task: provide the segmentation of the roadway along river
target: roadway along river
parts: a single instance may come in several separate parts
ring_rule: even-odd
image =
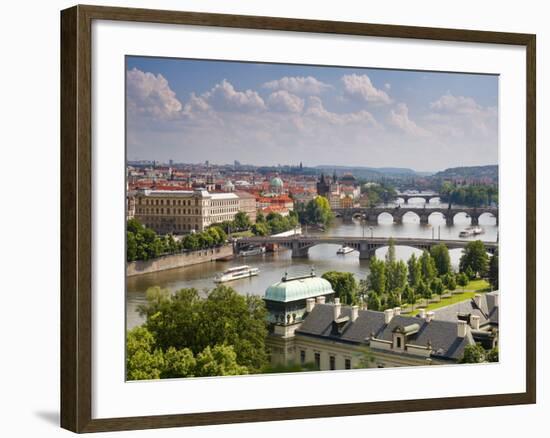
[[[353,272],[358,279],[365,279],[368,272],[368,261],[359,259],[357,251],[344,255],[336,255],[338,245],[319,245],[309,249],[309,259],[291,259],[289,250],[244,258],[239,257],[227,262],[212,262],[188,267],[127,278],[126,310],[127,314],[127,327],[132,328],[144,322],[136,310],[139,304],[145,303],[145,291],[152,286],[159,286],[174,291],[186,287],[193,287],[199,290],[207,290],[215,286],[213,280],[216,274],[232,266],[246,264],[260,268],[259,276],[226,283],[241,293],[248,294],[263,295],[268,286],[280,280],[286,270],[290,273],[307,273],[313,267],[319,276],[330,270]],[[418,217],[409,213],[403,220],[403,224],[393,224],[390,215],[381,215],[377,225],[363,227],[359,220],[349,224],[336,219],[333,224],[325,233],[332,236],[362,236],[387,237],[391,236],[457,239],[460,230],[469,225],[470,221],[464,214],[458,214],[455,218],[455,226],[446,226],[443,217],[437,214],[430,216],[430,225],[420,225]],[[486,241],[496,241],[498,230],[495,219],[487,215],[480,216],[480,224],[486,232],[477,238]],[[398,258],[405,260],[413,253],[420,254],[420,250],[407,247],[396,247],[396,254]],[[462,250],[450,250],[452,262],[456,267]],[[382,248],[377,251],[378,258],[385,255],[387,248]],[[435,202],[431,201],[430,206],[440,206]]]

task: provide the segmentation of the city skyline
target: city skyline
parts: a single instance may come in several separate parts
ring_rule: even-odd
[[[352,167],[400,167],[422,172],[432,172],[451,167],[498,164],[498,77],[488,75],[293,65],[128,57],[126,73],[127,89],[127,158],[131,161],[147,160],[195,163],[207,161],[217,165],[239,161],[244,164],[263,166],[303,162],[308,168],[325,165]]]

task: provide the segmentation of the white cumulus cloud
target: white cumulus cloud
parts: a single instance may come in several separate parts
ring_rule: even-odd
[[[303,110],[304,106],[304,100],[297,96],[292,94],[285,90],[280,90],[270,94],[267,100],[268,105],[270,110],[280,112],[284,112],[299,113]]]
[[[415,136],[428,136],[429,132],[423,128],[419,126],[413,121],[409,117],[409,111],[407,105],[403,103],[396,104],[396,108],[391,110],[390,113],[389,120],[390,124],[399,129],[407,134]]]
[[[308,106],[305,113],[306,116],[313,117],[336,125],[357,124],[364,124],[372,127],[374,126],[378,127],[379,125],[372,114],[370,112],[363,110],[357,112],[347,113],[336,113],[328,111],[324,106],[321,99],[315,95],[308,98]]]
[[[212,89],[201,96],[203,100],[213,107],[214,109],[222,111],[232,111],[251,112],[264,110],[266,107],[265,103],[261,96],[254,90],[237,91],[231,83],[224,79],[221,83],[216,84]]]
[[[353,74],[349,75],[344,75],[341,79],[344,85],[345,94],[352,98],[372,103],[385,104],[391,103],[392,101],[388,94],[384,91],[375,87],[369,77],[364,74],[362,75]]]
[[[284,77],[277,80],[270,81],[263,84],[263,88],[274,90],[284,90],[295,94],[306,95],[318,95],[331,86],[320,81],[314,77],[310,76],[304,77]]]
[[[127,71],[127,98],[128,110],[132,113],[151,117],[157,119],[166,120],[178,117],[182,108],[182,104],[178,99],[175,92],[171,89],[167,80],[160,74],[155,74],[148,72],[144,72],[134,67],[132,70]]]

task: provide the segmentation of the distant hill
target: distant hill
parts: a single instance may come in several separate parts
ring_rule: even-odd
[[[446,179],[447,178],[490,178],[496,181],[498,180],[498,165],[488,165],[484,166],[477,166],[463,167],[449,168],[434,174],[433,177]]]
[[[370,179],[377,179],[385,177],[409,177],[418,175],[415,171],[409,168],[404,168],[382,167],[380,168],[364,167],[320,165],[315,167],[318,170],[331,174],[335,172],[340,176],[346,173],[350,173],[359,178]]]

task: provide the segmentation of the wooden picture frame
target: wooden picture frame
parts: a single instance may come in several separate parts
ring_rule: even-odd
[[[298,419],[433,410],[536,403],[536,223],[536,168],[535,143],[536,79],[535,75],[536,35],[525,34],[403,26],[202,13],[86,6],[76,6],[61,12],[61,426],[75,432],[90,432]],[[526,333],[526,391],[522,393],[344,404],[170,415],[99,419],[92,419],[92,231],[92,158],[91,154],[92,108],[91,75],[92,67],[91,36],[93,20],[106,20],[301,32],[496,44],[525,46],[526,50],[526,121],[527,182],[526,291],[527,320]]]

